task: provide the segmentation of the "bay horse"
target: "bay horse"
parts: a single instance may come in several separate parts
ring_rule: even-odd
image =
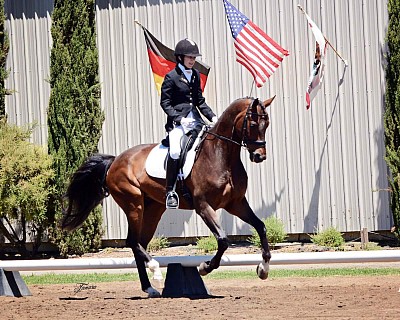
[[[275,96],[262,102],[256,98],[245,97],[235,100],[226,109],[212,128],[208,127],[199,146],[192,170],[185,183],[192,196],[192,204],[181,196],[180,209],[194,209],[217,239],[218,247],[216,254],[210,261],[203,262],[199,267],[199,274],[205,275],[218,268],[223,254],[228,247],[228,239],[220,224],[216,210],[222,208],[249,224],[256,230],[261,240],[262,260],[256,271],[259,277],[264,280],[268,278],[269,264],[271,256],[264,223],[258,218],[250,207],[245,196],[248,178],[240,157],[241,147],[247,148],[251,162],[260,163],[266,159],[266,150],[265,133],[269,123],[269,117],[266,109],[272,102]],[[165,210],[165,180],[151,177],[146,173],[145,164],[147,156],[157,144],[141,144],[133,147],[116,156],[97,154],[90,156],[73,175],[65,196],[68,203],[61,221],[61,228],[70,232],[79,227],[92,211],[109,193],[127,216],[129,226],[126,244],[132,249],[138,270],[141,288],[150,297],[159,297],[160,293],[151,285],[146,270],[146,265],[156,275],[161,275],[158,262],[150,256],[146,249]]]

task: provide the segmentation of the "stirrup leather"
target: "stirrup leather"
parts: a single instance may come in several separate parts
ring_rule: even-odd
[[[168,191],[166,195],[166,200],[165,205],[167,209],[177,209],[179,206],[179,198],[178,194],[174,191]]]

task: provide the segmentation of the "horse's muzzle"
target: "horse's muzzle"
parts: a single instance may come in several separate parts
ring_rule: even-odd
[[[256,151],[252,152],[250,152],[250,159],[252,162],[259,163],[265,160],[266,160],[266,154],[264,153],[262,154]]]
[[[263,140],[256,140],[252,141],[246,141],[247,150],[248,150],[250,155],[250,159],[252,162],[259,163],[265,160],[266,160],[266,148],[265,150],[266,142]]]

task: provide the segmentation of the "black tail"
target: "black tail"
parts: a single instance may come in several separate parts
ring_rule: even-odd
[[[108,190],[105,181],[107,172],[114,160],[115,156],[99,154],[95,154],[86,160],[73,175],[66,193],[64,197],[68,202],[68,207],[63,212],[63,217],[61,221],[61,228],[64,230],[71,231],[79,227],[84,222],[91,212],[108,194]]]

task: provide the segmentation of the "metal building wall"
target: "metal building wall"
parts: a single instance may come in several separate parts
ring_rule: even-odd
[[[260,218],[275,215],[283,220],[289,233],[309,233],[332,225],[343,231],[354,231],[366,227],[370,230],[388,230],[392,226],[387,189],[387,167],[384,161],[383,118],[385,81],[384,72],[385,33],[387,28],[387,1],[315,0],[230,0],[233,4],[291,53],[263,88],[253,90],[251,76],[235,59],[232,37],[226,20],[222,1],[210,0],[127,0],[123,1],[97,0],[96,11],[102,94],[101,104],[106,114],[100,148],[103,153],[117,154],[136,144],[159,141],[164,135],[163,128],[165,117],[159,106],[159,100],[152,77],[142,30],[133,21],[138,20],[163,43],[172,48],[177,41],[187,36],[197,42],[203,55],[202,60],[212,67],[204,94],[209,104],[217,113],[221,113],[234,99],[248,95],[264,99],[277,95],[270,110],[271,125],[266,134],[268,158],[263,164],[251,164],[244,150],[242,158],[249,175],[248,200]],[[18,92],[7,98],[7,109],[11,121],[20,124],[37,119],[41,125],[39,132],[35,132],[34,141],[45,144],[47,135],[45,116],[50,88],[46,81],[49,71],[51,1],[6,1],[7,28],[11,33],[11,50],[8,62],[12,72],[6,84]],[[328,47],[326,73],[323,87],[310,110],[306,111],[304,93],[313,60],[314,41],[304,16],[297,8],[298,2],[306,10],[330,41],[349,62],[348,69]],[[175,212],[166,211],[156,234],[171,237],[185,237],[207,235],[208,230],[200,219],[191,211],[179,210]],[[107,239],[125,239],[127,228],[124,215],[109,197],[104,203]],[[228,234],[249,234],[249,227],[223,211],[220,217]]]
[[[10,122],[20,125],[37,122],[39,126],[33,133],[33,141],[41,144],[45,144],[47,140],[47,118],[46,114],[50,93],[50,86],[47,80],[49,76],[50,54],[50,49],[52,45],[50,32],[51,22],[50,16],[53,6],[53,1],[19,1],[5,0],[6,25],[6,29],[8,33],[10,48],[7,60],[7,65],[9,69],[9,76],[6,82],[6,87],[14,92],[6,98],[6,111]]]

